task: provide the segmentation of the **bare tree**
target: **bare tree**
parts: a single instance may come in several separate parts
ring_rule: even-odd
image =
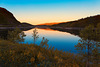
[[[32,36],[34,40],[34,46],[36,41],[39,37],[38,32],[36,28],[33,30]]]

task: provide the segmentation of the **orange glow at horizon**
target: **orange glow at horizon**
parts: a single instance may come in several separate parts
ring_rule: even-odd
[[[72,21],[87,17],[93,16],[99,14],[100,14],[100,9],[99,11],[100,5],[100,0],[90,0],[92,1],[88,0],[63,0],[65,1],[61,0],[48,0],[50,1],[46,0],[42,0],[44,1],[40,0],[39,1],[37,0],[19,0],[13,1],[15,0],[10,0],[4,1],[6,0],[1,0],[0,3],[0,7],[6,8],[9,11],[14,15],[17,20],[21,22],[25,22],[29,23],[33,25],[36,25],[46,23],[53,23],[51,22],[56,23],[63,22]]]
[[[46,24],[53,23],[60,23],[64,22],[73,21],[83,18],[89,17],[97,14],[85,14],[83,15],[79,14],[75,13],[77,14],[69,14],[71,15],[67,14],[63,15],[65,14],[60,15],[62,14],[57,15],[53,16],[55,15],[44,15],[46,14],[39,16],[40,15],[36,15],[28,14],[26,17],[23,13],[22,15],[17,14],[13,15],[17,18],[18,21],[22,22],[26,22],[31,24],[34,25]],[[73,16],[74,15],[76,16]]]
[[[67,34],[68,35],[72,35],[70,33],[66,33],[65,31],[65,33],[60,31],[60,32],[56,30],[48,29],[50,28],[46,29],[43,29],[37,28],[38,34],[41,35],[45,35],[45,34],[48,36],[56,36],[54,35],[55,33],[58,38],[62,33],[63,35],[63,36]],[[23,31],[26,33],[24,34],[32,35],[34,29],[32,29],[28,31]],[[47,34],[47,33],[48,33],[49,34]]]

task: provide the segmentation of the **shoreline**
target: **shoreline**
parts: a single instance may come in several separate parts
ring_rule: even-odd
[[[15,29],[16,27],[0,27],[0,29]],[[29,26],[27,27],[19,27],[16,28],[24,29],[30,28],[34,28],[34,26]]]
[[[85,28],[75,27],[55,27],[43,26],[29,26],[27,27],[17,27],[18,28],[22,29],[35,28],[35,27],[38,28],[44,28],[57,29],[61,29],[68,30],[66,29],[71,30],[81,30]],[[0,27],[0,29],[15,29],[16,27],[4,27]]]
[[[81,30],[85,28],[75,27],[49,27],[52,29],[64,29],[68,30],[66,29],[71,30]]]
[[[38,28],[44,28],[57,29],[65,29],[68,30],[66,29],[71,30],[81,30],[85,28],[81,27],[57,27],[45,26],[35,26]]]

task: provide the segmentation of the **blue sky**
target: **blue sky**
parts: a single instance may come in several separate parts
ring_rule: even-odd
[[[70,21],[75,20],[89,16],[91,16],[96,15],[100,13],[100,0],[0,0],[0,7],[4,7],[5,8],[14,14],[14,15],[19,21],[23,22],[27,22],[33,24],[37,25],[36,24],[46,23],[55,22],[59,22]]]

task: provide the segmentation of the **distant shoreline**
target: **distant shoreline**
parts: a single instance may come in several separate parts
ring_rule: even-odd
[[[44,28],[57,29],[63,29],[68,30],[66,29],[71,30],[81,30],[85,28],[75,27],[54,27],[42,26],[29,26],[27,27],[18,27],[17,28],[24,29],[33,28],[37,27],[38,28]],[[0,29],[15,29],[16,27],[0,27]]]
[[[85,28],[75,27],[50,27],[50,28],[54,29],[52,28],[57,29],[64,29],[75,30],[81,30]]]
[[[16,27],[0,27],[0,29],[15,29]],[[19,27],[16,28],[24,29],[30,28],[34,28],[34,26],[29,26],[27,27]]]
[[[73,30],[71,29],[76,30],[80,30],[85,28],[79,27],[56,27],[44,26],[35,26],[38,28],[44,28],[57,29],[68,29]]]

